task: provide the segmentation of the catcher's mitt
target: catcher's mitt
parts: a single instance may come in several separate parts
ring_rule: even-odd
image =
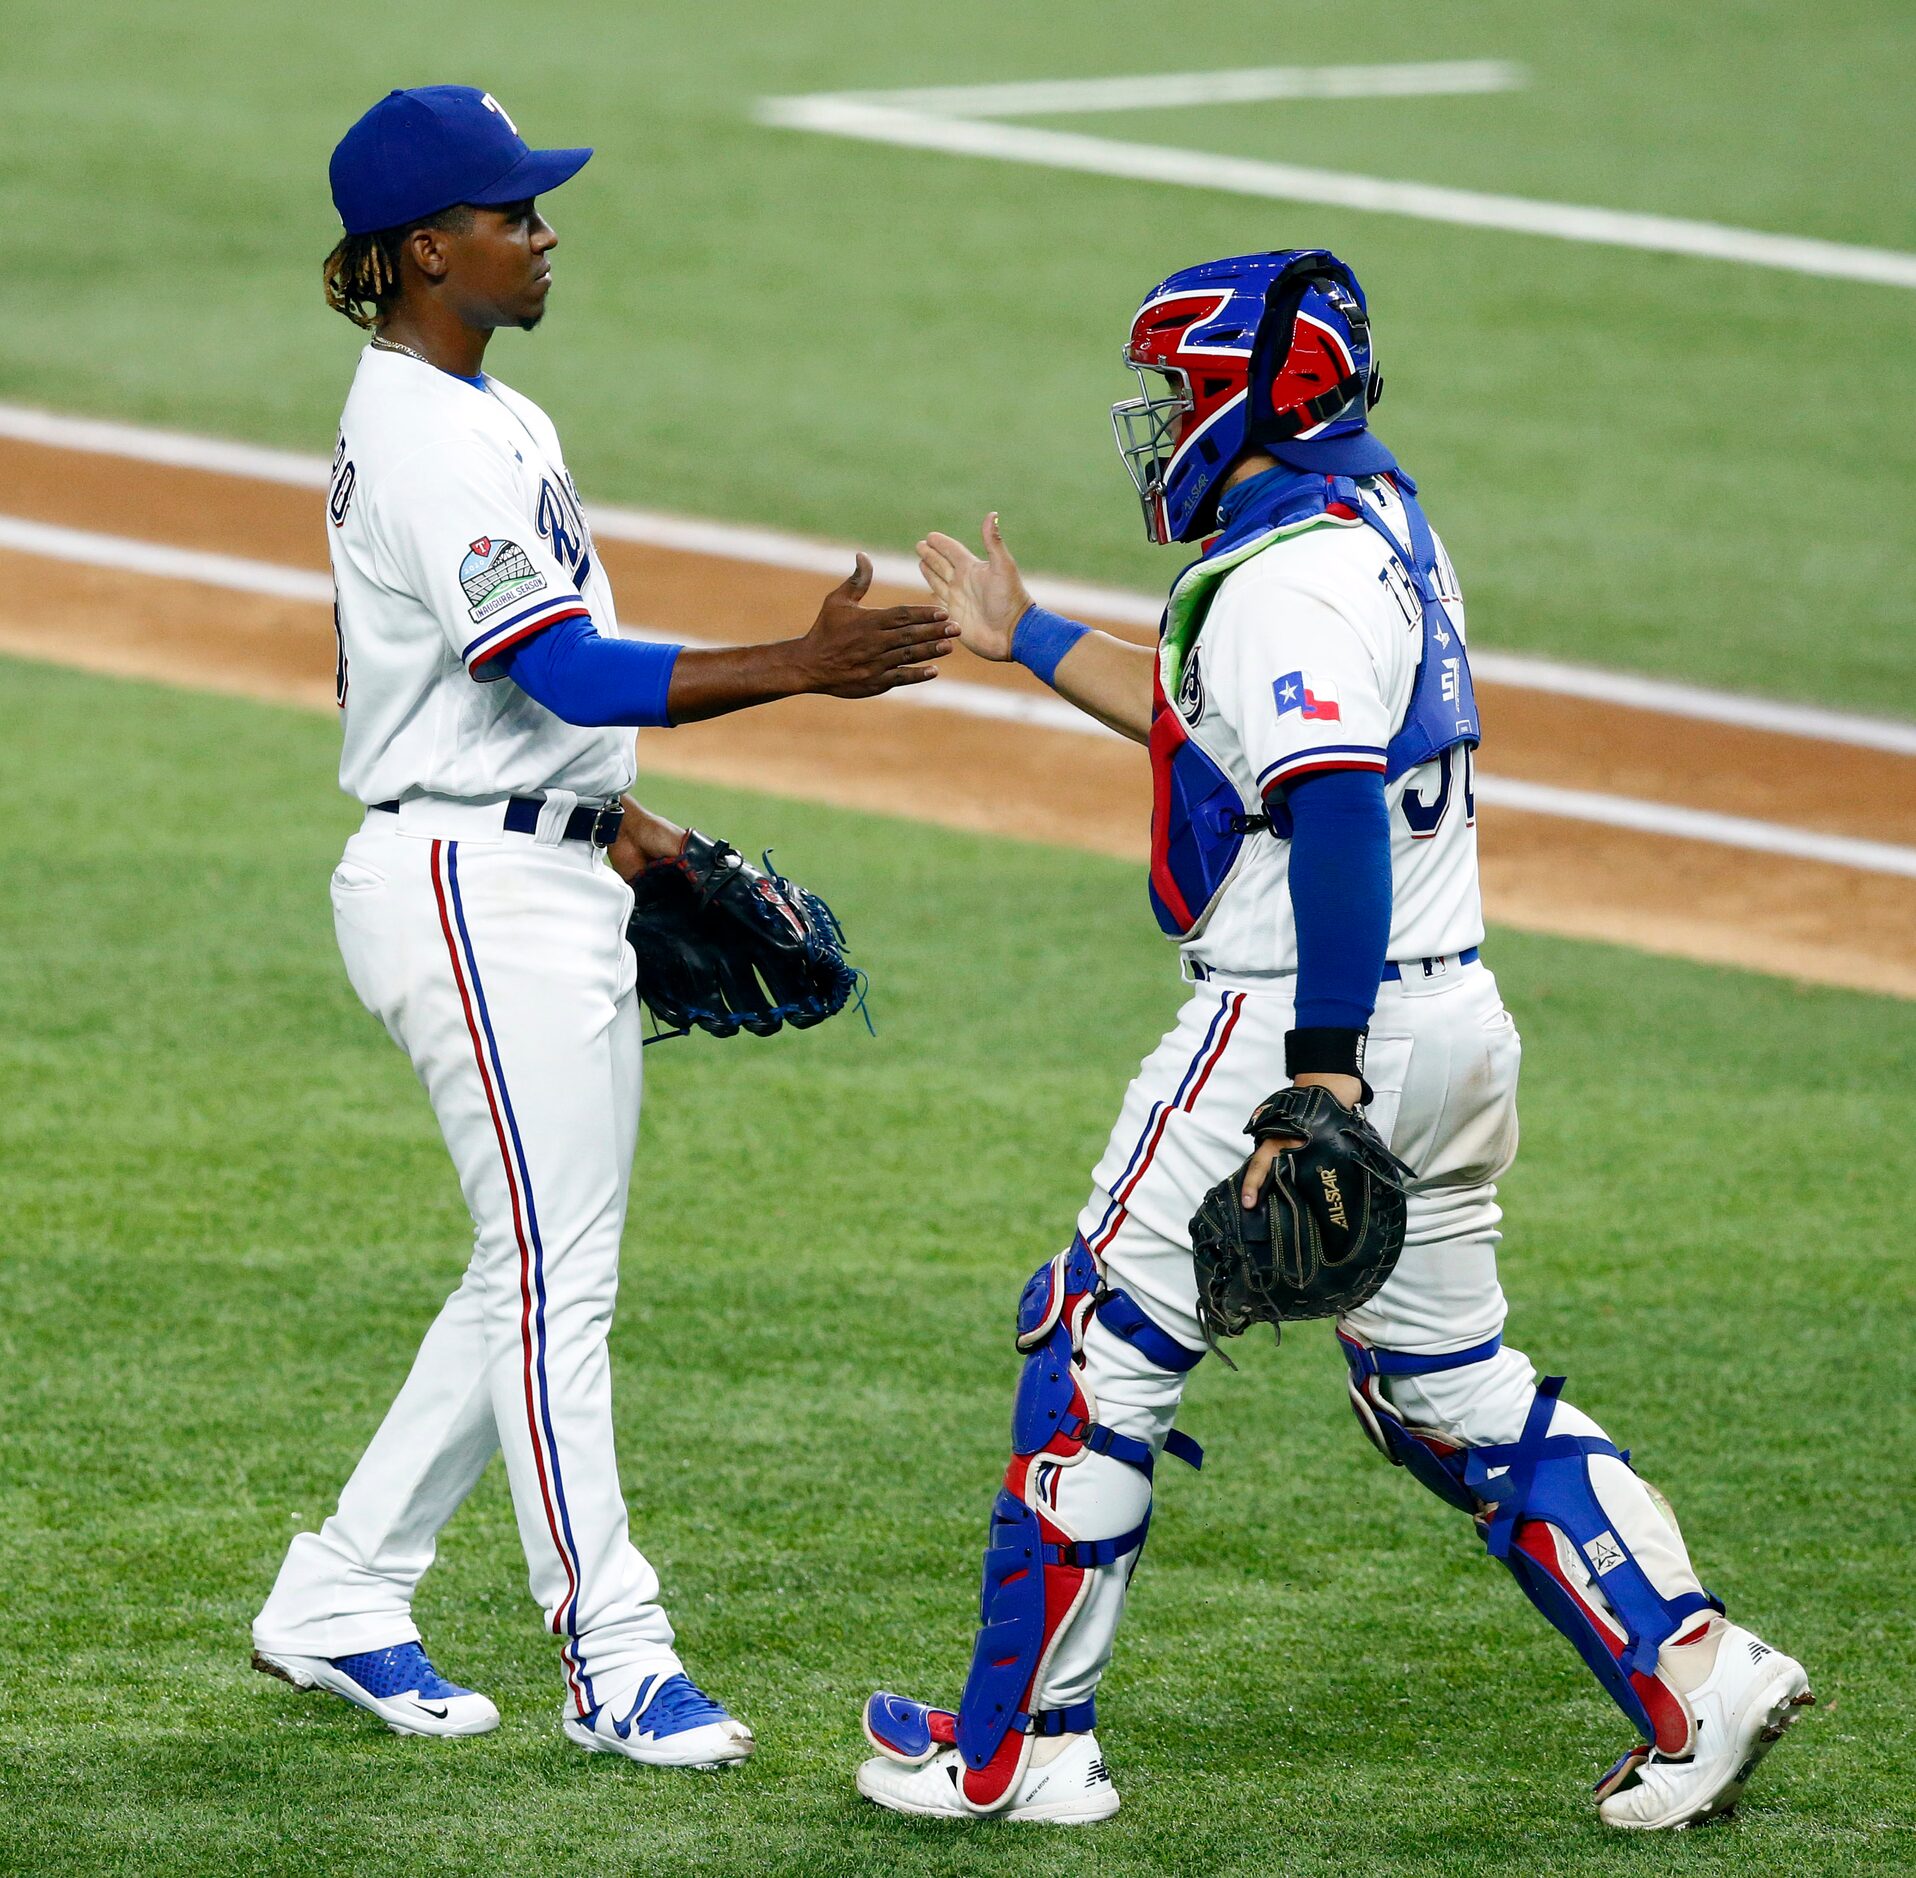
[[[1254,1210],[1241,1205],[1242,1169],[1208,1191],[1190,1226],[1197,1278],[1199,1321],[1212,1349],[1217,1337],[1241,1335],[1252,1323],[1270,1322],[1280,1338],[1282,1321],[1340,1315],[1372,1298],[1396,1265],[1405,1237],[1406,1187],[1414,1172],[1395,1157],[1359,1110],[1345,1108],[1322,1087],[1291,1087],[1275,1094],[1256,1111],[1245,1131],[1260,1142],[1284,1136],[1303,1143],[1281,1152]]]
[[[762,871],[751,866],[729,845],[689,830],[676,858],[647,866],[633,879],[634,905],[626,933],[638,959],[638,992],[663,1028],[655,1038],[687,1034],[694,1026],[722,1038],[744,1030],[768,1036],[785,1026],[808,1028],[839,1012],[856,994],[863,1009],[861,975],[845,959],[843,929],[824,900],[772,870],[769,852]]]

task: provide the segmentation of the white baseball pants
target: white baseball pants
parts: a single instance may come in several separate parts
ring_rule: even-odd
[[[588,844],[501,831],[499,808],[409,802],[402,815],[370,811],[331,881],[337,936],[353,987],[409,1057],[431,1100],[475,1226],[474,1251],[463,1278],[429,1330],[407,1379],[321,1530],[296,1537],[253,1632],[258,1648],[332,1658],[416,1639],[409,1603],[443,1526],[502,1449],[534,1596],[560,1645],[569,1701],[580,1714],[630,1691],[646,1675],[679,1669],[654,1570],[630,1541],[615,1457],[607,1344],[640,1107],[641,1031],[633,958],[624,936],[631,891]]]
[[[1373,1126],[1419,1175],[1410,1193],[1406,1244],[1396,1271],[1370,1302],[1341,1323],[1371,1346],[1416,1355],[1465,1351],[1501,1333],[1507,1311],[1495,1264],[1501,1214],[1494,1185],[1516,1155],[1519,1037],[1486,967],[1449,960],[1403,966],[1403,979],[1382,985],[1366,1054]],[[1254,1108],[1288,1081],[1283,1066],[1294,978],[1202,982],[1130,1086],[1077,1227],[1113,1286],[1125,1290],[1161,1327],[1190,1348],[1202,1347],[1188,1225],[1206,1191],[1244,1162],[1252,1146],[1243,1129]],[[1470,1448],[1517,1441],[1534,1397],[1536,1372],[1522,1353],[1506,1347],[1489,1360],[1387,1384],[1406,1420]],[[1159,1369],[1093,1317],[1086,1333],[1084,1376],[1096,1421],[1160,1450],[1176,1415],[1186,1376]],[[1033,1707],[1062,1709],[1089,1698],[1109,1661],[1136,1554],[1099,1567],[1045,1663]],[[1088,1450],[1070,1465],[1046,1472],[1051,1512],[1074,1539],[1110,1538],[1134,1529],[1149,1509],[1151,1485],[1135,1467]],[[1601,1501],[1659,1591],[1668,1597],[1699,1588],[1679,1534],[1628,1468],[1614,1460],[1592,1466]],[[1588,1417],[1560,1402],[1553,1432],[1600,1434]]]

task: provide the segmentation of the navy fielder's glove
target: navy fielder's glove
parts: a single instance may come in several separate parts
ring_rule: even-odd
[[[810,1027],[839,1012],[859,989],[860,974],[845,961],[843,928],[824,900],[771,870],[752,868],[731,846],[688,830],[677,857],[645,867],[633,880],[634,906],[626,934],[638,958],[638,992],[667,1035],[683,1035],[695,1027],[720,1037]]]
[[[1256,1111],[1245,1131],[1259,1142],[1282,1136],[1303,1142],[1280,1153],[1255,1209],[1242,1206],[1243,1169],[1209,1190],[1190,1224],[1201,1328],[1214,1351],[1217,1336],[1237,1336],[1257,1322],[1270,1322],[1280,1338],[1282,1321],[1342,1315],[1370,1299],[1390,1275],[1403,1249],[1406,1226],[1406,1186],[1415,1173],[1393,1155],[1359,1109],[1345,1109],[1324,1087],[1292,1087],[1275,1094]]]

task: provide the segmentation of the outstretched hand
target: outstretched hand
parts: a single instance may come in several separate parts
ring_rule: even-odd
[[[1032,602],[1015,561],[1002,538],[997,513],[986,515],[982,530],[988,558],[980,559],[962,541],[935,531],[917,543],[920,570],[932,592],[971,651],[989,660],[1004,661],[1011,657],[1013,630]]]
[[[853,572],[825,598],[813,627],[797,645],[806,672],[804,689],[845,698],[876,696],[899,686],[923,682],[936,676],[933,661],[947,655],[959,634],[943,606],[908,605],[867,610],[861,603],[873,579],[870,559],[860,551]]]

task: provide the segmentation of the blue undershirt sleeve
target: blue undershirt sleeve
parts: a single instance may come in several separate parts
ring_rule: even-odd
[[[496,654],[498,668],[537,702],[568,723],[584,727],[657,727],[669,725],[668,698],[671,679],[680,646],[603,638],[586,617],[562,620]]]
[[[1298,944],[1295,1026],[1365,1029],[1373,1012],[1387,954],[1392,912],[1390,831],[1383,776],[1375,770],[1348,769],[1322,772],[1300,781],[1287,792],[1284,801],[1293,821],[1288,876]]]

